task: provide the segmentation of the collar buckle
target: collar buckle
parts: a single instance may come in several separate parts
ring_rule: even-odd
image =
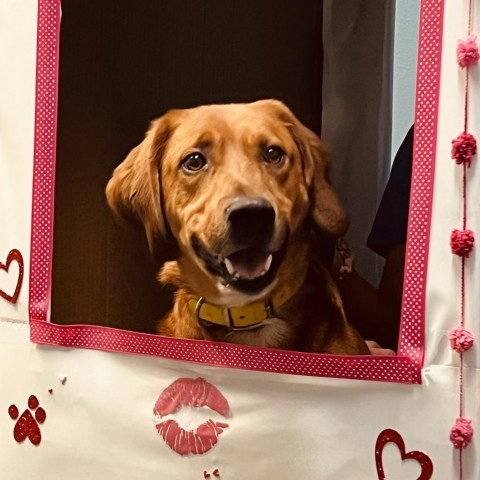
[[[241,326],[236,325],[233,319],[229,307],[222,307],[222,309],[224,320],[223,325],[219,323],[209,321],[205,319],[201,318],[200,313],[201,308],[205,301],[204,297],[200,297],[195,304],[194,313],[196,320],[203,326],[207,328],[215,326],[223,326],[231,331],[242,331],[253,330],[259,328],[263,323],[265,319],[273,317],[273,306],[269,300],[266,306],[265,311],[266,315],[264,320],[261,321],[251,325]]]
[[[266,301],[265,310],[266,316],[265,320],[269,318],[275,318],[275,313],[273,304],[271,299],[269,299]]]
[[[265,321],[270,318],[275,318],[275,314],[273,304],[271,299],[267,299],[265,306],[265,318],[257,323],[245,326],[235,326],[229,308],[225,307],[224,310],[225,319],[229,322],[229,330],[234,331],[243,331],[254,330],[262,326]]]
[[[235,329],[233,320],[230,313],[230,309],[227,307],[223,307],[223,312],[225,324],[229,330],[233,330]]]
[[[212,323],[202,319],[200,316],[200,310],[205,301],[204,297],[200,297],[197,301],[195,305],[194,312],[195,317],[198,323],[205,327],[209,327],[213,325]]]

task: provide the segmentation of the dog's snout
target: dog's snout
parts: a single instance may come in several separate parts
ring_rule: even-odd
[[[245,197],[239,197],[230,203],[225,212],[228,220],[231,234],[233,240],[239,243],[254,244],[259,244],[268,242],[271,238],[274,232],[275,216],[275,211],[271,204],[264,199]]]

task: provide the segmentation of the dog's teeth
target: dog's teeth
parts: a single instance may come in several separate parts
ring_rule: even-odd
[[[228,258],[227,259],[226,257],[224,262],[228,272],[230,275],[234,276],[238,275],[233,266],[231,262]]]
[[[270,254],[265,263],[264,268],[260,273],[259,276],[260,277],[264,276],[269,270],[271,266],[272,262],[272,255]]]
[[[265,274],[270,269],[272,262],[272,258],[273,260],[272,254],[270,254],[267,259],[265,265],[265,269],[264,267]]]

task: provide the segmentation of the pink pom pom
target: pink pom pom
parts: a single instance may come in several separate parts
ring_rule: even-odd
[[[452,253],[458,255],[462,257],[468,257],[473,248],[474,244],[474,235],[473,231],[469,230],[462,230],[454,229],[451,235],[450,244]]]
[[[472,439],[474,431],[472,425],[471,426],[472,421],[462,417],[457,419],[456,424],[452,428],[450,434],[450,441],[453,443],[454,447],[458,449],[467,447],[470,443]]]
[[[459,353],[462,353],[470,349],[473,345],[474,341],[474,337],[473,333],[466,329],[462,325],[453,329],[449,332],[448,337],[450,341],[450,345],[452,349]]]
[[[471,161],[477,150],[477,143],[475,137],[472,135],[467,133],[463,133],[452,141],[452,150],[451,154],[453,160],[454,158],[457,164],[465,164],[470,168]]]
[[[457,46],[457,63],[463,68],[470,66],[478,62],[480,57],[477,42],[477,36],[472,34],[464,40],[459,40]]]

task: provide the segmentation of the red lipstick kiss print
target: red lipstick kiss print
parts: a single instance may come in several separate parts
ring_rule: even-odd
[[[226,399],[217,388],[203,379],[179,378],[166,388],[159,396],[153,410],[154,414],[162,418],[168,415],[178,412],[182,407],[187,406],[197,408],[208,407],[225,417],[230,417],[230,408]],[[156,424],[157,431],[171,449],[182,456],[204,454],[211,450],[217,443],[220,435],[229,425],[222,422],[216,422],[210,419],[203,423],[193,430],[186,430],[179,425],[176,420],[169,418]]]
[[[11,405],[8,410],[10,416],[13,420],[17,420],[13,432],[15,440],[19,443],[23,442],[27,438],[35,445],[39,445],[41,441],[41,433],[39,425],[43,423],[46,419],[46,411],[41,407],[39,407],[39,401],[35,395],[31,395],[28,400],[28,407],[18,419],[19,411],[16,405]],[[34,412],[34,415],[30,412]]]
[[[405,444],[402,437],[397,431],[390,429],[386,429],[379,434],[375,448],[375,455],[378,480],[387,480],[383,467],[382,455],[385,445],[390,442],[395,443],[400,451],[402,461],[412,459],[418,462],[421,467],[421,473],[417,480],[430,480],[433,474],[433,464],[430,458],[425,453],[417,451],[405,452]]]
[[[9,252],[7,257],[6,264],[0,263],[0,269],[8,273],[10,265],[13,261],[17,262],[19,267],[19,271],[16,286],[14,291],[12,295],[8,294],[0,288],[0,297],[2,297],[9,302],[13,304],[17,302],[23,280],[24,268],[23,258],[19,250],[14,249]]]

